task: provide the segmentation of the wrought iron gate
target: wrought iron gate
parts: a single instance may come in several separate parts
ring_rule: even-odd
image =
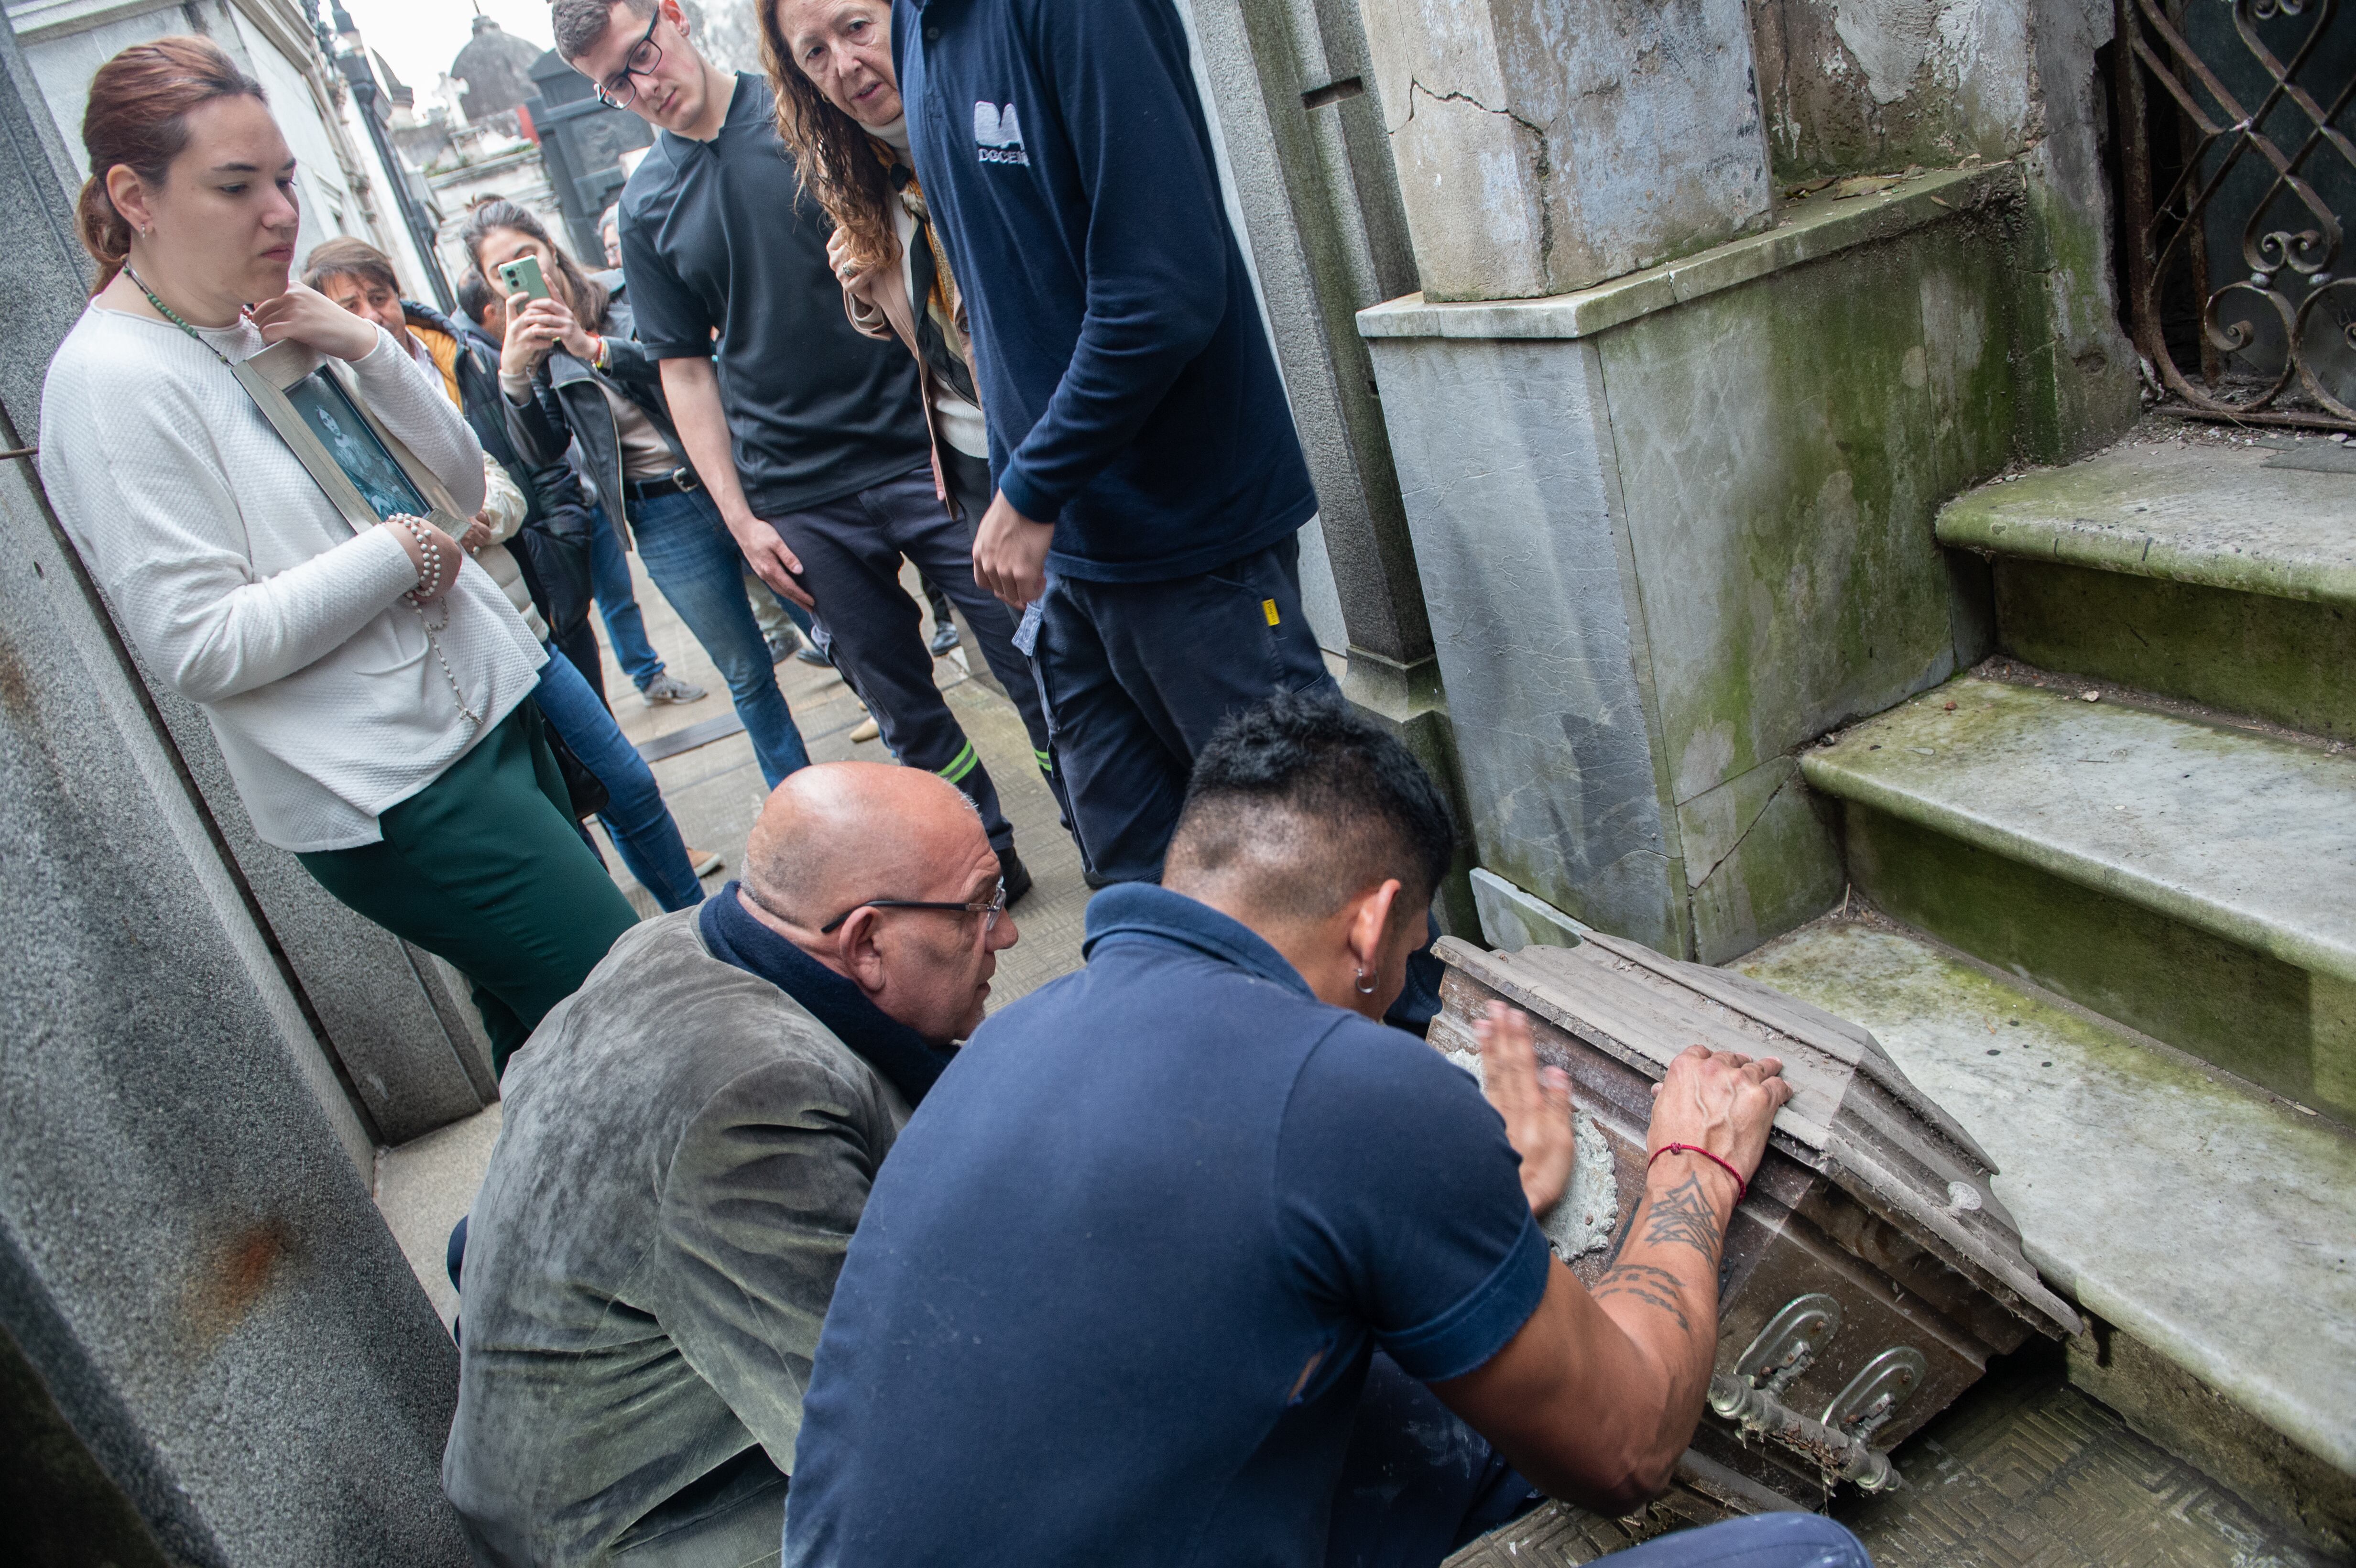
[[[2118,0],[2117,76],[2131,336],[2167,395],[2195,411],[2254,422],[2356,428],[2356,259],[2348,231],[2356,210],[2356,15],[2335,0]]]

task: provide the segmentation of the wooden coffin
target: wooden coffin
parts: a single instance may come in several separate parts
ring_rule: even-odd
[[[1492,954],[1448,938],[1436,950],[1449,968],[1430,1042],[1477,1072],[1472,1021],[1500,998],[1531,1014],[1539,1056],[1571,1075],[1579,1146],[1572,1187],[1543,1225],[1558,1255],[1590,1285],[1612,1262],[1643,1193],[1651,1089],[1674,1057],[1692,1045],[1780,1058],[1795,1093],[1773,1124],[1768,1153],[1728,1232],[1721,1276],[1721,1328],[1709,1410],[1662,1510],[1691,1520],[1776,1508],[1820,1509],[1844,1481],[1872,1489],[1899,1484],[1885,1455],[1976,1381],[1991,1355],[2014,1349],[2031,1331],[2056,1338],[2077,1333],[2080,1321],[2024,1258],[2016,1224],[1989,1188],[1997,1168],[1967,1133],[1904,1076],[1867,1030],[1733,973],[1669,959],[1640,944],[1599,934],[1580,945]]]

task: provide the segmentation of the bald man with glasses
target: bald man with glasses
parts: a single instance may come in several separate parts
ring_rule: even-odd
[[[813,1352],[845,1251],[880,1165],[912,1112],[982,1018],[998,955],[1019,939],[995,855],[973,804],[948,782],[918,769],[851,762],[800,769],[772,793],[747,844],[743,878],[701,906],[639,924],[511,1058],[504,1085],[503,1127],[472,1213],[465,1263],[460,1394],[443,1479],[485,1561],[498,1564],[675,1563],[725,1568],[775,1562]]]

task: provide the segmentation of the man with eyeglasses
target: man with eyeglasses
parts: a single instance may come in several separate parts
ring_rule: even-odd
[[[865,336],[851,326],[824,248],[834,225],[800,188],[795,164],[776,132],[772,89],[762,76],[724,72],[697,51],[679,0],[553,0],[550,20],[558,53],[594,82],[605,103],[635,112],[659,132],[618,200],[622,251],[639,339],[659,364],[665,399],[696,474],[753,570],[777,592],[809,607],[828,635],[830,657],[879,724],[883,741],[902,763],[940,773],[974,800],[999,855],[1012,901],[1031,887],[991,777],[938,689],[918,609],[898,582],[904,558],[960,607],[992,671],[1022,713],[1044,771],[1046,716],[1028,661],[1015,649],[1012,614],[974,580],[970,553],[974,518],[951,517],[937,479],[916,362],[902,346]]]
[[[843,1256],[880,1166],[909,1116],[982,1017],[998,954],[1019,940],[995,857],[972,804],[943,780],[916,769],[849,762],[800,769],[770,795],[747,843],[743,878],[701,906],[639,924],[509,1061],[499,1137],[472,1212],[464,1271],[460,1401],[444,1462],[443,1483],[487,1563],[545,1566],[646,1561],[725,1568],[775,1562],[813,1353]]]

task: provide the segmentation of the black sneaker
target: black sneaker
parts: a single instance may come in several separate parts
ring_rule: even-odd
[[[929,651],[935,658],[945,656],[961,645],[960,634],[953,620],[942,619],[936,623],[936,629],[929,642]]]
[[[1010,846],[998,853],[1007,905],[1010,909],[1033,889],[1033,880],[1013,847]]]
[[[804,639],[800,647],[796,650],[792,656],[797,661],[821,667],[832,667],[832,660],[808,639]]]

